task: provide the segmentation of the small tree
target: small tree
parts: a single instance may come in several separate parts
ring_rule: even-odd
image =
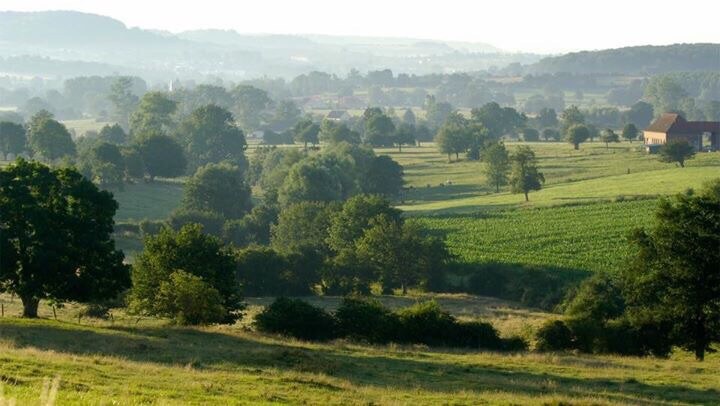
[[[685,161],[694,157],[695,153],[694,147],[684,140],[674,140],[668,142],[660,147],[659,152],[659,157],[662,162],[672,163],[677,162],[682,167],[684,167]]]
[[[507,183],[510,169],[510,164],[509,155],[503,143],[494,143],[487,147],[482,157],[485,164],[485,171],[488,183],[496,187],[496,192],[499,192],[499,187]]]
[[[715,180],[697,195],[691,191],[661,201],[655,213],[656,224],[651,230],[635,230],[631,239],[636,248],[634,259],[624,275],[624,292],[631,313],[656,320],[669,322],[673,328],[673,342],[694,352],[697,359],[701,361],[713,342],[720,341],[720,249],[720,180]]]
[[[632,123],[629,123],[624,126],[622,133],[622,137],[632,143],[633,140],[636,140],[639,134],[639,131],[636,126]]]
[[[219,323],[225,319],[227,312],[222,303],[222,297],[218,291],[207,283],[200,277],[182,271],[175,271],[165,280],[160,283],[156,299],[155,307],[158,315],[172,318],[175,323],[182,325],[193,325]]]
[[[394,142],[398,147],[398,151],[402,153],[402,145],[411,145],[415,143],[415,126],[411,124],[404,123],[398,126],[393,137]]]
[[[575,150],[579,150],[579,144],[586,141],[590,136],[590,131],[587,126],[579,124],[574,125],[567,130],[566,140],[573,145]]]
[[[21,159],[0,171],[0,290],[17,294],[23,302],[23,317],[37,317],[38,302],[42,299],[49,299],[54,301],[108,299],[130,286],[128,268],[123,263],[123,253],[115,249],[112,237],[114,216],[118,206],[109,192],[101,191],[75,170],[66,168],[54,170],[38,162],[27,162]]]
[[[542,136],[545,141],[549,141],[552,140],[556,141],[560,140],[560,135],[559,131],[553,128],[546,128],[542,130]]]
[[[143,251],[136,259],[133,265],[132,275],[133,287],[129,296],[130,311],[142,314],[178,317],[179,313],[171,314],[169,310],[184,310],[177,308],[168,308],[166,299],[160,288],[167,285],[170,290],[176,283],[171,276],[179,270],[199,278],[211,288],[217,291],[221,297],[221,306],[225,311],[221,320],[213,319],[212,321],[231,323],[240,318],[243,307],[235,274],[235,263],[232,253],[224,249],[219,239],[202,233],[202,226],[190,223],[177,232],[165,227],[156,235],[146,237]],[[179,280],[191,287],[197,287],[197,279],[189,279],[185,276],[178,276]],[[201,291],[212,293],[209,289],[202,287]],[[210,304],[215,305],[212,300]]]
[[[101,141],[92,146],[88,152],[81,154],[82,166],[86,168],[89,172],[92,180],[102,185],[116,185],[121,184],[125,176],[125,165],[123,156],[119,148],[114,144]]]
[[[513,193],[523,193],[525,197],[525,201],[528,202],[528,193],[533,190],[540,190],[545,180],[544,175],[538,171],[536,158],[534,152],[528,146],[521,146],[511,157],[512,169],[510,182]]]
[[[530,142],[536,142],[540,140],[540,135],[539,131],[533,128],[524,128],[522,131],[522,135],[523,141]]]
[[[619,138],[617,134],[611,129],[607,129],[603,130],[600,137],[601,141],[605,143],[606,145],[606,149],[609,149],[609,143],[615,143],[619,142]]]

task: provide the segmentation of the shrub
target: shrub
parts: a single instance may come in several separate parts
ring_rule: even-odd
[[[147,219],[143,220],[139,223],[139,229],[142,236],[154,235],[160,232],[161,228],[166,224],[162,221],[152,221]]]
[[[547,322],[536,332],[536,339],[537,341],[536,348],[541,351],[554,351],[565,350],[573,348],[573,333],[563,321],[557,320]]]
[[[210,234],[216,236],[222,236],[224,222],[224,218],[219,214],[207,211],[201,211],[180,209],[173,212],[168,220],[168,222],[174,230],[179,230],[184,226],[188,224],[198,224],[202,225],[204,233]]]
[[[396,312],[399,322],[399,331],[398,338],[400,342],[415,343],[420,343],[430,345],[449,345],[455,339],[451,337],[453,331],[456,324],[455,318],[447,312],[442,310],[436,301],[427,301],[400,310]]]
[[[223,299],[219,292],[199,277],[183,271],[176,271],[171,274],[169,280],[161,282],[156,298],[156,308],[159,314],[172,318],[177,324],[186,325],[195,325],[217,323],[224,322],[227,312],[222,305]]]
[[[457,322],[452,330],[451,341],[447,344],[460,347],[481,348],[499,350],[503,348],[502,341],[499,336],[496,329],[489,323],[477,321],[469,322]]]
[[[280,297],[255,317],[255,326],[259,331],[284,335],[307,340],[324,340],[336,338],[336,322],[332,315],[320,308],[311,305],[301,300]]]
[[[372,299],[366,299],[355,297],[345,297],[335,314],[338,324],[338,330],[340,334],[353,340],[366,341],[372,343],[385,343],[393,340],[397,334],[396,329],[398,322],[398,317],[385,307],[379,301]]]
[[[83,308],[78,312],[78,316],[84,318],[93,318],[107,320],[110,316],[110,312],[109,314],[110,307],[105,304],[99,303],[89,303]]]
[[[517,336],[510,337],[501,339],[501,349],[504,351],[513,352],[526,351],[528,348],[528,344],[524,338]]]

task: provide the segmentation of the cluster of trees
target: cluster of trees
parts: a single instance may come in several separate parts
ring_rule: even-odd
[[[564,305],[567,321],[550,323],[538,332],[541,348],[552,350],[575,348],[589,352],[612,352],[626,354],[667,356],[675,345],[693,352],[698,360],[702,360],[713,344],[720,340],[720,311],[718,305],[720,301],[720,254],[717,249],[720,244],[720,181],[715,180],[699,192],[689,191],[661,201],[655,213],[655,225],[648,229],[636,229],[629,238],[635,249],[630,265],[617,275],[597,275],[584,282]]]

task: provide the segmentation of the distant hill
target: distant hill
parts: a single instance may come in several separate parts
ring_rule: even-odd
[[[504,53],[488,44],[437,41],[420,39],[309,35],[263,35],[243,34],[229,30],[197,30],[175,34],[163,31],[129,28],[119,21],[109,17],[71,11],[47,11],[43,12],[0,12],[0,57],[4,59],[34,57],[77,63],[86,62],[102,65],[85,65],[82,73],[104,74],[109,68],[120,74],[138,74],[149,79],[165,80],[169,78],[202,79],[209,77],[237,80],[263,76],[292,78],[300,74],[315,70],[344,75],[352,68],[364,71],[390,68],[395,72],[423,74],[429,73],[482,70],[491,67],[502,67],[512,63],[531,63],[540,59],[537,55]],[[51,64],[45,63],[29,71],[22,71],[23,63],[0,66],[0,72],[22,75],[30,74],[49,77],[62,75]]]
[[[528,69],[530,73],[556,73],[565,72],[582,74],[595,73],[654,74],[678,71],[715,71],[720,70],[720,44],[676,44],[665,46],[638,46],[604,50],[575,52],[559,56],[547,57],[532,65]]]

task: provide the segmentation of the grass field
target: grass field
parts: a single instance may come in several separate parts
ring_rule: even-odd
[[[14,399],[19,404],[37,404],[45,381],[59,377],[57,404],[359,404],[547,404],[551,405],[642,404],[714,404],[720,395],[720,356],[713,354],[702,364],[695,362],[689,354],[678,351],[668,360],[627,357],[577,355],[572,353],[542,354],[527,352],[512,354],[427,348],[423,346],[364,346],[341,341],[326,343],[309,343],[258,334],[241,325],[227,327],[181,328],[167,326],[161,320],[145,319],[138,323],[118,312],[113,320],[77,319],[74,315],[78,309],[72,305],[57,311],[58,319],[25,320],[7,316],[19,311],[18,303],[1,296],[6,302],[6,317],[0,318],[0,382],[4,399]],[[50,309],[42,304],[43,315],[50,316]],[[460,307],[473,306],[456,303]]]
[[[99,132],[105,125],[114,124],[110,122],[99,121],[95,119],[79,119],[75,120],[66,120],[62,122],[69,130],[79,137],[85,136],[88,131],[92,131]]]
[[[153,220],[161,220],[167,218],[172,211],[179,206],[183,193],[183,184],[179,182],[159,181],[151,183],[140,182],[133,184],[124,185],[123,190],[112,190],[113,195],[119,204],[119,209],[115,217],[116,221],[139,221],[144,219]]]

